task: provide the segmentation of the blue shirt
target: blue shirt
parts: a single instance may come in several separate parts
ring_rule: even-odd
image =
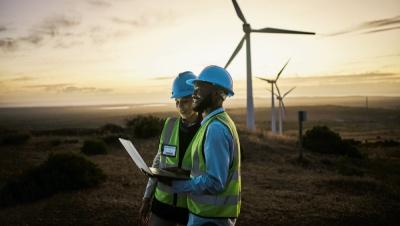
[[[216,194],[224,190],[227,181],[229,169],[233,162],[234,143],[232,135],[226,125],[217,120],[213,120],[208,126],[205,139],[204,148],[205,161],[207,165],[205,174],[195,177],[190,180],[182,181],[173,181],[172,187],[175,193],[211,194]],[[222,219],[203,218],[196,215],[190,214],[188,225],[200,225],[206,222],[212,222],[218,225],[229,225]],[[224,111],[224,108],[219,108],[208,114],[202,121],[201,126],[211,117]]]

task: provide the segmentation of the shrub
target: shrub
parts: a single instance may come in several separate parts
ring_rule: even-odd
[[[100,133],[105,134],[110,133],[114,134],[115,133],[122,133],[124,132],[124,128],[118,125],[110,123],[108,123],[99,128]]]
[[[322,153],[336,153],[341,144],[342,140],[339,134],[332,131],[327,127],[325,126],[316,126],[311,129],[312,130],[307,130],[304,136],[303,137],[303,147],[308,149],[314,151]]]
[[[122,134],[112,134],[114,135],[110,135],[104,136],[101,138],[103,142],[104,141],[107,145],[118,145],[119,147],[120,143],[118,139],[118,138],[131,139],[127,136]]]
[[[29,133],[25,132],[14,132],[10,133],[7,133],[3,135],[2,136],[0,139],[1,139],[1,143],[5,145],[18,145],[25,144],[31,137],[31,135]]]
[[[131,119],[126,120],[126,126],[129,132],[131,132],[135,138],[148,138],[158,136],[162,133],[161,132],[163,125],[164,119],[152,116],[144,116],[140,115],[136,117]]]
[[[48,197],[58,192],[75,190],[97,186],[107,178],[99,167],[85,158],[75,154],[68,153],[66,154],[60,154],[50,155],[48,159],[40,165],[32,168],[26,171],[20,176],[7,181],[0,191],[0,206],[8,206],[20,203],[24,203],[33,201]]]
[[[87,155],[94,155],[103,154],[107,154],[107,149],[106,145],[103,141],[99,140],[85,140],[83,145],[81,149],[81,152]]]
[[[314,126],[311,130],[307,130],[303,138],[303,147],[315,152],[327,154],[345,155],[351,157],[358,158],[362,158],[362,155],[355,145],[357,142],[353,140],[342,140],[339,134],[331,130],[326,126]]]

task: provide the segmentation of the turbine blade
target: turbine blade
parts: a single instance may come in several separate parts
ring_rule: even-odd
[[[289,62],[291,60],[289,59],[280,71],[277,76],[275,80],[276,82],[279,78],[279,77]]]
[[[254,29],[250,30],[253,32],[264,33],[274,33],[291,34],[298,34],[311,35],[315,35],[315,32],[299,31],[283,29],[276,28],[272,28],[266,27],[267,28],[258,29]]]
[[[280,91],[276,83],[276,81],[274,84],[278,92],[278,96],[281,97]]]
[[[236,0],[232,0],[232,2],[234,6],[236,12],[238,16],[241,20],[243,23],[247,24],[247,22],[238,4]]]
[[[297,87],[294,87],[292,88],[284,94],[282,98],[283,98],[287,95],[293,90]]]
[[[285,118],[286,110],[283,100],[281,100],[281,105],[282,103],[281,107],[282,105],[282,111],[283,115],[282,113],[283,119]]]
[[[274,81],[272,80],[270,80],[265,78],[259,77],[255,77],[261,80],[266,81],[270,83]]]
[[[271,94],[272,92],[272,90],[268,88],[265,89],[270,92]],[[278,97],[278,95],[274,93],[274,96]]]
[[[226,64],[224,68],[226,69],[229,65],[231,62],[235,57],[242,47],[243,45],[243,43],[245,39],[245,34],[234,51],[230,58]]]

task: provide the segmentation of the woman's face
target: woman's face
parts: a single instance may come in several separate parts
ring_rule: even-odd
[[[180,116],[184,119],[186,119],[193,115],[195,113],[192,108],[193,103],[193,99],[191,96],[187,96],[187,97],[180,98],[176,98],[175,100],[176,102],[176,106],[179,112]]]

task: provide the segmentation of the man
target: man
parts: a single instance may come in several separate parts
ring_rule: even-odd
[[[190,170],[190,151],[186,151],[193,137],[200,126],[201,114],[196,113],[192,108],[193,101],[192,97],[193,87],[189,85],[185,82],[190,79],[196,79],[196,76],[191,72],[187,71],[179,74],[173,82],[171,98],[175,98],[177,108],[179,112],[180,118],[168,118],[165,123],[161,136],[158,152],[153,161],[153,167],[166,169],[170,168],[179,169]],[[186,225],[188,220],[187,198],[185,194],[177,194],[173,192],[171,187],[161,183],[157,183],[157,178],[150,178],[147,185],[140,211],[140,224],[145,226],[148,222],[150,226],[165,226]],[[149,220],[150,204],[153,197],[151,208],[152,213]]]
[[[193,109],[200,113],[204,113],[204,118],[201,123],[201,126],[193,139],[192,143],[188,150],[192,151],[191,160],[191,179],[183,181],[172,181],[172,187],[175,192],[188,194],[188,200],[189,218],[188,225],[192,226],[209,225],[219,225],[223,226],[235,224],[240,212],[241,201],[240,198],[241,188],[240,165],[240,144],[235,124],[224,110],[222,105],[227,96],[234,96],[232,79],[229,73],[223,68],[216,66],[208,66],[201,73],[198,79],[187,80],[187,84],[194,85],[193,100],[194,98]],[[168,180],[163,182],[168,184]]]

